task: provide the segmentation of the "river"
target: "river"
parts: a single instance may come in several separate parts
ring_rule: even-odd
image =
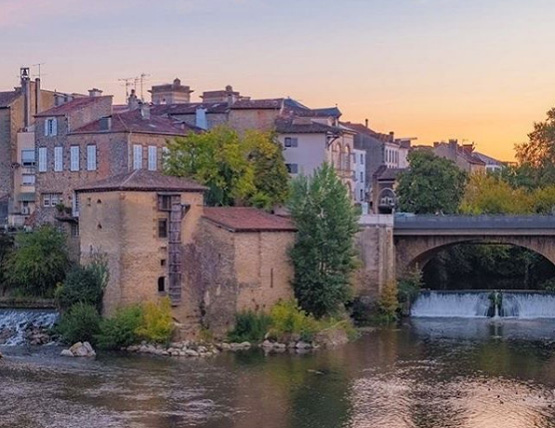
[[[413,318],[397,328],[385,328],[365,333],[360,339],[343,347],[304,355],[287,354],[266,356],[259,350],[222,354],[207,360],[175,359],[148,356],[100,354],[95,361],[59,357],[59,348],[46,346],[30,348],[23,346],[0,347],[5,356],[0,362],[0,427],[20,428],[51,427],[115,427],[296,428],[409,428],[480,428],[555,427],[555,322],[551,320]]]

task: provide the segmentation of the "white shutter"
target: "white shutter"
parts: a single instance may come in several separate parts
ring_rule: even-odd
[[[52,121],[52,134],[50,135],[56,136],[57,134],[57,118],[53,118]]]
[[[46,172],[47,170],[47,148],[43,147],[42,147],[38,149],[39,158],[38,161],[38,171],[41,172]]]
[[[157,147],[155,146],[148,146],[148,170],[152,171],[156,171],[157,169]]]
[[[79,171],[79,146],[71,146],[70,151],[70,170],[73,171]]]
[[[58,147],[54,147],[54,170],[55,172],[59,172],[63,171],[63,147],[59,146]]]
[[[49,135],[49,119],[45,119],[44,124],[44,135],[47,136]]]
[[[94,171],[97,169],[96,150],[96,145],[88,145],[87,148],[87,170],[90,171]]]
[[[142,167],[142,146],[140,145],[133,145],[133,168],[134,170],[141,169]]]

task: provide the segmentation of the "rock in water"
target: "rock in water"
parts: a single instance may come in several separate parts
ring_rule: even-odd
[[[71,356],[78,357],[95,357],[96,353],[92,347],[89,342],[78,342],[73,345],[67,350],[62,351],[61,355],[67,356]]]
[[[73,353],[68,349],[64,349],[66,350],[62,350],[60,355],[62,356],[69,357],[74,357]]]

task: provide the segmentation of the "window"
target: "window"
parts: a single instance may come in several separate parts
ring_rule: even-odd
[[[360,154],[360,164],[364,164],[364,155],[362,154]]]
[[[158,209],[161,211],[171,211],[172,206],[171,195],[158,195]]]
[[[60,147],[54,147],[54,170],[55,172],[59,172],[63,170],[63,147],[59,146]]]
[[[298,147],[298,138],[286,137],[284,141],[284,146],[287,147]]]
[[[35,184],[35,175],[33,174],[22,174],[22,185],[25,186],[34,186]]]
[[[42,201],[43,207],[54,207],[58,204],[62,202],[62,194],[60,193],[44,193],[46,194],[42,194]]]
[[[159,277],[158,280],[158,292],[160,293],[164,293],[165,291],[165,277]]]
[[[360,201],[363,201],[364,197],[363,193],[363,189],[360,189]]]
[[[88,145],[87,148],[87,170],[90,171],[95,171],[97,168],[97,150],[96,145]]]
[[[46,172],[47,170],[47,148],[41,146],[38,150],[38,155],[39,159],[38,170],[40,172]]]
[[[73,203],[72,207],[73,211],[73,215],[74,217],[78,217],[79,216],[80,204],[79,195],[78,193],[74,193],[73,199]]]
[[[148,170],[151,171],[156,171],[157,169],[157,147],[155,146],[148,146]]]
[[[143,162],[142,155],[142,146],[138,145],[133,145],[133,168],[134,170],[141,169],[142,167],[142,160]]]
[[[160,261],[160,265],[163,267],[166,266],[166,259],[161,259]]]
[[[168,220],[166,219],[159,219],[158,222],[158,237],[161,238],[167,238],[168,234]]]
[[[363,172],[360,172],[360,181],[363,182],[364,182],[364,176]]]
[[[79,146],[71,146],[70,151],[70,171],[79,171]]]
[[[57,134],[57,119],[55,118],[49,118],[45,120],[44,135],[47,136],[56,136]]]
[[[298,172],[298,164],[286,164],[286,167],[289,173],[292,174],[297,174]]]
[[[36,161],[35,160],[35,150],[22,150],[21,153],[21,160],[22,166],[29,167],[35,166]]]
[[[79,224],[77,223],[71,223],[71,236],[74,237],[78,237],[79,235]]]

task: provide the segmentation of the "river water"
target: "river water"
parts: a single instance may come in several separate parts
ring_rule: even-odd
[[[0,427],[21,428],[48,427],[107,427],[306,428],[401,428],[410,427],[433,428],[504,428],[555,427],[555,322],[551,320],[413,318],[398,328],[385,328],[366,333],[358,340],[343,347],[304,355],[289,354],[266,356],[260,351],[222,354],[208,360],[174,359],[149,356],[100,354],[96,361],[58,357],[60,348],[46,346],[33,348],[20,346],[0,348],[6,357],[0,361]]]

